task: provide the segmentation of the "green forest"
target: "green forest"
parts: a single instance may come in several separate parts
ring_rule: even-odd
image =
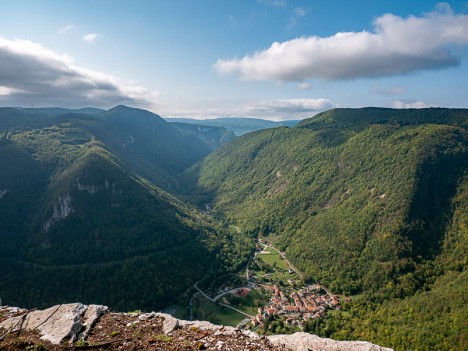
[[[46,110],[30,112],[18,111],[12,116],[9,110],[0,109],[0,187],[2,194],[0,201],[1,245],[0,252],[1,274],[0,295],[4,303],[25,307],[46,307],[54,304],[72,301],[108,305],[117,310],[159,309],[178,299],[194,283],[208,275],[220,275],[239,270],[245,262],[252,244],[239,235],[234,236],[223,223],[205,215],[180,201],[167,191],[173,183],[175,174],[210,152],[207,140],[216,145],[227,131],[218,128],[219,132],[206,135],[182,132],[157,116],[146,111],[121,107],[91,115],[70,114],[58,115]],[[36,118],[41,128],[27,128],[29,121]],[[152,173],[151,181],[143,176]],[[17,118],[17,123],[11,123],[11,118]]]
[[[323,318],[306,323],[305,330],[321,336],[344,340],[365,340],[397,350],[463,350],[468,348],[468,280],[466,267],[468,254],[468,111],[464,109],[334,109],[304,120],[292,128],[284,126],[261,130],[236,137],[224,127],[169,123],[147,111],[120,106],[110,110],[22,109],[0,108],[0,265],[0,295],[4,303],[24,307],[44,307],[63,302],[99,303],[120,311],[160,309],[187,297],[194,283],[213,291],[245,268],[258,236],[274,238],[274,243],[303,274],[306,282],[319,282],[338,294],[352,296],[340,311],[332,311]]]
[[[199,191],[195,201],[212,203],[217,215],[239,225],[245,232],[279,236],[277,244],[311,282],[318,282],[341,294],[351,295],[353,299],[343,313],[336,313],[307,328],[320,335],[341,339],[363,339],[400,350],[428,350],[467,349],[467,297],[462,292],[467,289],[466,268],[468,238],[467,223],[466,183],[468,159],[467,111],[463,110],[433,109],[401,110],[368,108],[331,110],[304,121],[294,128],[269,129],[245,135],[222,147],[184,173],[188,191]]]

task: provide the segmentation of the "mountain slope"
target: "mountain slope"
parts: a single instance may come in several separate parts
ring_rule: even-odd
[[[124,310],[135,308],[159,308],[173,301],[196,281],[210,274],[225,273],[243,262],[245,254],[231,249],[233,238],[210,218],[204,217],[143,177],[121,156],[123,152],[110,153],[113,148],[106,143],[114,142],[117,146],[121,137],[116,126],[74,115],[61,116],[58,123],[45,128],[9,133],[0,138],[0,235],[3,244],[0,248],[1,282],[0,296],[5,303],[26,306],[41,306],[73,300],[96,301]],[[144,127],[128,120],[129,133],[136,133]],[[100,133],[106,127],[110,127],[103,138]],[[136,153],[142,150],[142,146],[131,150]],[[150,150],[149,155],[154,155],[159,150]],[[175,162],[173,167],[183,167]],[[185,140],[182,135],[176,141]]]
[[[208,154],[213,149],[196,136],[183,133],[178,129],[165,121],[160,117],[148,111],[122,106],[118,106],[85,121],[87,125],[95,137],[102,141],[110,151],[139,174],[165,189],[173,189],[173,177]]]
[[[157,115],[145,110],[122,106],[118,106],[107,111],[89,108],[81,109],[45,108],[33,109],[0,108],[0,133],[15,132],[50,127],[57,124],[70,123],[80,123],[79,128],[85,128],[97,139],[104,143],[106,148],[139,174],[165,189],[174,189],[173,176],[200,160],[213,150],[231,139],[232,135],[216,128],[211,128],[211,131],[190,130],[170,124]]]
[[[192,183],[192,189],[199,189],[199,203],[211,202],[216,214],[229,218],[244,231],[271,235],[295,265],[305,273],[306,279],[323,283],[333,291],[361,295],[355,299],[355,308],[350,324],[363,325],[365,320],[378,315],[377,304],[391,300],[395,309],[402,307],[406,296],[424,311],[423,295],[413,295],[419,291],[431,290],[433,297],[441,297],[442,285],[433,283],[445,275],[456,276],[466,268],[466,246],[461,239],[451,239],[451,250],[447,244],[451,223],[460,221],[461,212],[453,206],[454,197],[467,191],[462,182],[467,173],[468,155],[467,111],[442,109],[400,110],[370,108],[332,110],[302,122],[296,127],[265,130],[246,135],[219,149],[185,174],[185,179]],[[461,286],[453,286],[446,296],[456,296],[453,314],[460,316],[464,301],[456,291]],[[400,345],[385,343],[369,331],[367,339],[389,346]],[[457,237],[466,238],[466,225],[461,223]],[[413,337],[418,334],[417,328],[407,320]],[[466,289],[466,280],[461,274],[457,280]],[[359,338],[359,331],[355,330],[346,337]],[[443,349],[440,338],[432,349]],[[422,324],[431,329],[437,326],[426,321]],[[419,346],[430,350],[421,338]],[[334,337],[340,337],[339,330],[335,329]],[[372,300],[379,303],[367,308]],[[390,319],[379,328],[388,327]],[[455,339],[454,329],[449,333]],[[329,334],[333,328],[326,326]],[[457,261],[455,266],[447,263]]]
[[[175,122],[171,122],[171,124],[186,134],[195,136],[201,140],[213,151],[235,138],[235,134],[231,131],[223,127],[219,127],[204,125],[206,126],[201,125],[186,123]]]
[[[453,209],[452,215],[442,243],[443,249],[432,264],[425,264],[420,267],[419,271],[426,270],[426,278],[435,282],[412,296],[404,298],[390,299],[381,303],[371,303],[365,298],[358,299],[342,313],[328,314],[325,320],[315,324],[310,322],[306,329],[322,336],[331,337],[348,340],[352,338],[371,340],[387,345],[391,345],[397,350],[408,350],[417,348],[421,350],[465,350],[468,346],[468,335],[466,327],[468,312],[468,298],[466,291],[468,284],[467,258],[468,246],[468,179],[466,175],[460,182],[457,193],[453,198],[451,205]]]
[[[412,126],[363,123],[356,131],[351,128],[322,128],[315,130],[300,125],[294,129],[280,128],[261,131],[238,139],[209,156],[191,175],[195,177],[199,171],[198,185],[208,197],[214,195],[215,209],[234,218],[246,231],[279,233],[282,245],[309,277],[325,282],[338,290],[352,292],[382,288],[401,271],[410,270],[413,262],[407,258],[433,257],[439,248],[438,241],[447,220],[445,216],[447,204],[456,189],[457,181],[466,169],[466,131],[458,126],[423,124]],[[370,271],[364,268],[371,262],[376,264]],[[432,208],[424,205],[429,201],[433,203]]]
[[[172,302],[198,279],[215,283],[222,274],[243,270],[255,236],[267,235],[311,281],[319,281],[333,291],[352,295],[354,301],[343,305],[343,311],[327,313],[324,319],[306,324],[306,328],[320,335],[343,339],[365,339],[401,350],[466,350],[467,299],[465,292],[468,287],[466,272],[468,242],[467,219],[468,111],[443,109],[399,110],[371,108],[331,110],[304,121],[293,128],[283,127],[263,130],[239,137],[221,147],[197,164],[223,136],[221,129],[204,139],[191,127],[171,125],[150,112],[120,106],[99,114],[69,114],[45,117],[11,109],[0,109],[0,122],[9,126],[0,130],[0,293],[4,303],[26,306],[44,306],[73,300],[106,304],[121,310],[159,308]],[[204,208],[209,203],[215,216],[204,215],[170,194],[174,189]]]

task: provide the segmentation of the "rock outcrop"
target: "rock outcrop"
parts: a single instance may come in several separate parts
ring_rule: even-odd
[[[12,310],[23,313],[11,317],[0,323],[0,327],[10,333],[21,331],[23,329],[26,331],[36,331],[41,335],[40,339],[47,341],[53,344],[59,344],[66,340],[74,341],[80,338],[86,338],[94,324],[100,316],[108,311],[107,306],[91,305],[87,306],[80,303],[58,305],[44,310],[35,310],[31,311],[21,310]]]
[[[96,305],[84,305],[80,303],[74,303],[55,306],[41,311],[29,311],[16,308],[0,307],[0,335],[0,349],[19,350],[25,346],[36,347],[41,339],[51,344],[44,349],[51,350],[60,350],[65,342],[72,343],[79,341],[74,347],[81,348],[85,347],[100,350],[145,349],[154,346],[158,349],[183,350],[245,350],[256,351],[260,350],[295,351],[394,351],[368,342],[358,341],[336,341],[305,333],[297,333],[290,335],[261,336],[250,331],[242,331],[237,328],[213,324],[205,321],[192,321],[180,320],[163,313],[110,313],[107,307]]]
[[[364,341],[338,341],[326,338],[321,338],[315,335],[301,332],[290,335],[276,335],[268,336],[268,338],[274,345],[281,346],[285,346],[295,351],[323,350],[330,351],[392,351],[392,349],[383,347]]]
[[[52,216],[44,223],[43,228],[46,233],[53,224],[65,218],[73,212],[71,205],[72,199],[71,194],[67,193],[64,195],[59,197],[55,205],[54,203]]]

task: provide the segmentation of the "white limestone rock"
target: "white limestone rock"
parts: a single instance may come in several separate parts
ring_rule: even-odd
[[[44,223],[43,228],[46,233],[53,224],[65,218],[73,212],[71,205],[72,199],[71,195],[68,193],[64,195],[59,197],[55,205],[54,203],[52,216]]]
[[[321,338],[315,335],[301,332],[290,335],[272,335],[267,337],[271,343],[277,346],[284,346],[294,351],[393,351],[392,349],[383,347],[364,341],[338,341],[326,338]]]
[[[21,329],[32,331],[34,330],[40,333],[42,339],[50,342],[54,344],[59,344],[65,340],[75,341],[84,328],[83,336],[87,336],[89,332],[99,316],[108,311],[107,307],[94,305],[87,306],[80,303],[72,303],[68,304],[59,305],[43,310],[31,311],[24,315],[10,318],[0,323],[0,327],[6,330],[13,331]]]
[[[163,331],[165,335],[169,334],[174,330],[179,327],[179,320],[175,318],[168,314],[162,313],[156,313],[157,318],[158,317],[162,317],[164,319],[163,322]]]
[[[80,303],[75,303],[55,306],[41,311],[30,311],[25,314],[7,319],[0,324],[0,328],[12,332],[20,329],[29,330],[34,330],[40,333],[42,339],[58,345],[64,341],[74,341],[78,338],[86,339],[100,316],[108,312],[107,306],[91,305],[87,306]],[[268,336],[267,339],[275,346],[288,348],[292,351],[392,351],[394,350],[363,341],[339,341],[323,338],[307,333],[296,333],[291,335],[276,335]],[[203,321],[191,321],[179,320],[168,314],[152,312],[138,315],[128,314],[137,318],[126,326],[156,318],[163,318],[163,331],[166,335],[171,333],[178,328],[195,328],[199,330],[213,331],[213,337],[224,335],[230,336],[247,345],[254,345],[265,336],[260,336],[250,331],[243,331],[233,327],[218,325]],[[2,310],[11,314],[24,311],[3,307]],[[225,346],[222,340],[218,342],[213,346],[221,350]]]

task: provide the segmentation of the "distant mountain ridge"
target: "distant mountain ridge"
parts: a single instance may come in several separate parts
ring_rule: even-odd
[[[91,115],[101,113],[106,111],[98,108],[88,107],[75,109],[55,107],[35,108],[24,108],[18,107],[17,109],[25,112],[30,113],[37,115],[38,114],[42,114],[52,116],[57,116],[69,113],[82,114],[89,114]]]
[[[222,127],[232,131],[236,136],[240,136],[244,134],[263,129],[272,128],[283,126],[292,127],[300,122],[299,120],[289,120],[276,122],[268,120],[252,118],[220,118],[200,120],[201,119],[179,118],[166,118],[167,121],[171,123],[177,122],[189,124],[213,126]]]

